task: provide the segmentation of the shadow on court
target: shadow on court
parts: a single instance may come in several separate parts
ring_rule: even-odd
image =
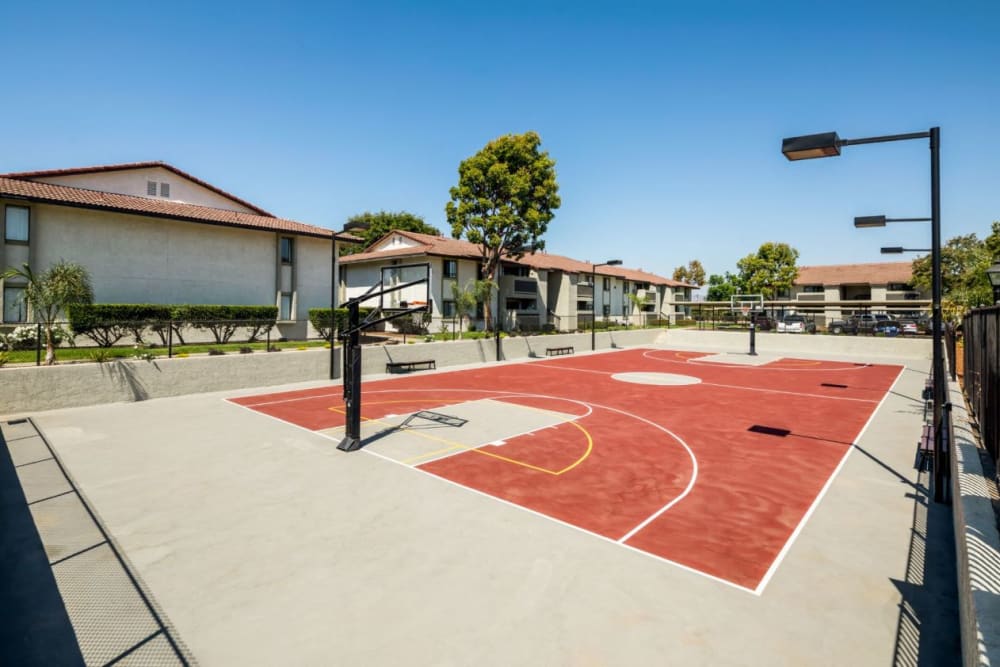
[[[83,665],[84,661],[48,559],[4,438],[0,433],[0,601],[0,665]]]
[[[957,576],[951,506],[931,502],[928,487],[921,483],[907,497],[913,498],[914,505],[905,581],[892,580],[902,597],[899,608],[893,663],[894,667],[941,667],[961,664],[961,654],[957,592]]]

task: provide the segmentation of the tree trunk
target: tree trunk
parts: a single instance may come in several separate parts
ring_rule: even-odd
[[[46,327],[45,331],[46,343],[46,352],[45,359],[46,365],[53,365],[55,361],[54,347],[51,327]]]

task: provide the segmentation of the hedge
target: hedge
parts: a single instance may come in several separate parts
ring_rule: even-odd
[[[337,308],[334,313],[334,318],[331,317],[331,308],[313,308],[308,310],[309,321],[319,334],[321,338],[329,339],[331,320],[333,318],[334,328],[337,332],[345,330],[347,326],[348,308]],[[362,320],[371,312],[372,308],[359,308],[359,313]]]
[[[142,336],[147,328],[157,334],[164,345],[167,341],[168,327],[172,328],[180,344],[184,344],[182,330],[187,323],[198,329],[211,330],[216,343],[221,344],[229,341],[239,327],[246,327],[248,342],[254,342],[277,322],[278,308],[274,306],[228,305],[103,304],[76,304],[68,307],[67,312],[72,333],[88,337],[101,347],[111,347],[130,332],[138,344],[144,343]]]
[[[142,333],[145,328],[172,318],[170,306],[153,304],[75,304],[68,306],[67,311],[71,330],[76,335],[84,335],[100,347],[112,347],[128,333],[132,333],[137,343],[142,343]]]

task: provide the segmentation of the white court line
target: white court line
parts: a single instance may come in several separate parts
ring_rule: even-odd
[[[834,400],[841,400],[871,403],[877,403],[878,401],[871,399],[866,399],[850,397],[816,394],[764,388],[716,383],[702,381],[698,384],[705,386],[711,386],[761,392],[792,395]],[[592,373],[597,373],[610,376],[615,374],[615,372],[609,372],[564,366],[547,366],[545,367],[558,369]],[[736,367],[738,365],[716,364],[717,365],[728,367]],[[701,364],[706,366],[709,364]]]
[[[784,394],[796,396],[802,396],[814,398],[871,403],[879,403],[875,400],[850,397],[817,394],[753,387],[707,382],[703,382],[699,383],[704,386],[710,386],[768,393]]]
[[[663,352],[676,352],[672,350],[660,349],[648,349],[642,356],[649,359],[666,363],[674,363],[698,365],[709,367],[720,367],[774,371],[789,372],[840,372],[872,367],[874,364],[868,363],[841,368],[780,368],[764,365],[729,364],[722,362],[714,362],[698,361],[698,358],[686,359],[665,359],[653,354],[658,351]],[[704,352],[705,357],[720,354],[726,354],[726,352]],[[788,358],[780,357],[774,361],[779,362]],[[850,363],[848,362],[827,362],[831,363]],[[826,361],[824,360],[807,360],[811,361]]]
[[[435,474],[423,469],[403,462],[363,447],[362,451],[372,456],[430,477],[444,483],[546,520],[659,562],[669,564],[689,573],[694,574],[750,594],[759,595],[756,591],[736,583],[641,549],[620,542],[614,539],[532,509],[527,507]],[[227,403],[246,410],[256,415],[283,423],[334,442],[339,441],[327,435],[252,409],[248,406],[234,403],[228,399],[222,399]],[[684,444],[692,460],[695,469],[687,489],[693,488],[697,472],[697,462],[691,450]],[[528,396],[539,396],[556,400],[565,400],[571,402],[582,403],[573,399],[532,394]],[[666,432],[683,443],[679,438],[667,429],[636,416],[640,420],[645,421]],[[389,391],[428,392],[434,390],[428,389],[410,389],[406,390],[384,390]],[[491,391],[489,390],[457,389],[452,391]],[[627,415],[628,413],[612,408],[604,408]],[[509,394],[514,392],[495,391],[500,394]],[[604,407],[597,404],[586,404],[596,407]],[[372,393],[383,393],[379,391]]]
[[[854,444],[859,441],[878,413],[885,401],[891,394],[893,389],[906,368],[902,367],[896,378],[887,390],[878,405],[872,412],[869,418],[855,437],[838,464],[796,527],[754,591],[757,595],[761,595],[764,589],[789,551],[792,545],[819,504],[835,480],[854,448]]]

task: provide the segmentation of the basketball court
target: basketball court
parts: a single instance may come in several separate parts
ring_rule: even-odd
[[[346,419],[343,387],[319,382],[281,389],[218,393],[41,413],[34,421],[178,634],[201,664],[542,664],[565,665],[708,664],[886,664],[899,649],[899,581],[907,580],[915,489],[924,488],[911,459],[926,363],[716,353],[648,347],[363,379],[359,450],[340,452]]]
[[[786,548],[903,368],[896,366],[781,358],[748,366],[744,357],[693,352],[637,349],[615,353],[365,382],[362,389],[363,451],[579,529],[597,537],[757,594],[761,592]],[[343,437],[345,408],[341,394],[326,388],[234,398],[231,403],[338,440]]]

